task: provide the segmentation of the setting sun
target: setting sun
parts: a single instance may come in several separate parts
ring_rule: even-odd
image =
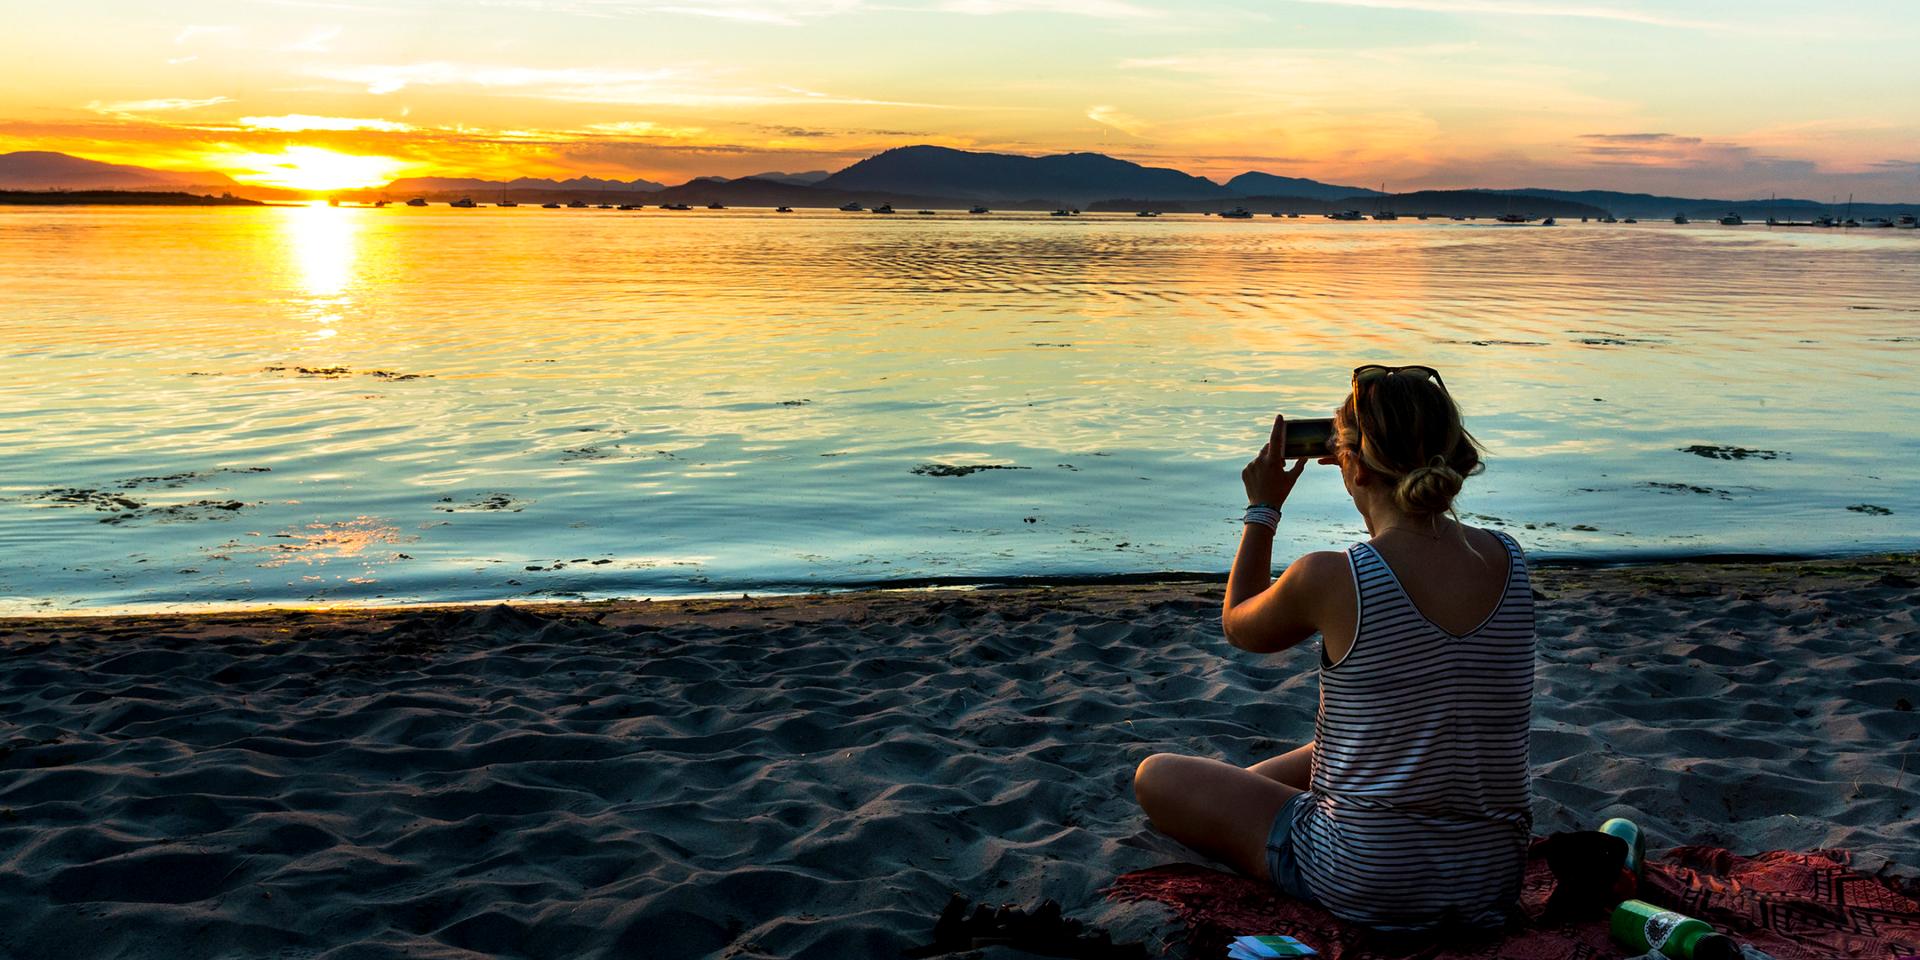
[[[218,165],[237,181],[253,185],[312,191],[346,190],[381,185],[392,179],[408,164],[392,157],[347,154],[312,146],[288,146],[277,154],[259,153],[238,154],[218,158]]]

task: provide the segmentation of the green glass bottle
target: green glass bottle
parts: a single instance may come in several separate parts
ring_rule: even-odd
[[[1610,931],[1616,941],[1637,953],[1656,953],[1671,960],[1739,960],[1740,954],[1736,944],[1729,938],[1716,932],[1705,922],[1637,900],[1622,901],[1611,917]]]
[[[1619,837],[1628,844],[1628,853],[1624,867],[1637,878],[1642,875],[1645,858],[1645,842],[1644,837],[1638,826],[1633,821],[1623,818],[1612,818],[1599,825],[1599,832]]]

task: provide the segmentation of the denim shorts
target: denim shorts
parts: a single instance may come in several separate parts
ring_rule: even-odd
[[[1267,860],[1271,877],[1276,886],[1290,897],[1308,903],[1314,902],[1300,869],[1299,862],[1293,843],[1292,828],[1295,816],[1299,813],[1298,806],[1310,797],[1310,793],[1302,792],[1289,799],[1275,817],[1267,842]]]

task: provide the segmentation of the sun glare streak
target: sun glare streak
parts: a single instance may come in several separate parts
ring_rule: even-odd
[[[312,191],[355,189],[381,185],[393,179],[408,167],[406,162],[392,157],[346,154],[313,146],[287,146],[279,154],[250,153],[208,158],[239,182],[260,186]]]
[[[299,295],[290,299],[310,325],[303,338],[307,341],[327,341],[340,334],[337,324],[351,305],[359,254],[359,235],[364,221],[360,211],[315,204],[302,207],[288,207],[278,211],[288,273]]]
[[[292,265],[298,273],[303,292],[310,297],[333,297],[342,294],[352,283],[358,251],[357,240],[362,218],[354,211],[315,204],[310,206],[284,208],[282,222]]]

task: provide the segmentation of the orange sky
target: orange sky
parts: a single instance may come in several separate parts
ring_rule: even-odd
[[[1250,169],[1388,189],[1503,186],[1623,189],[1702,196],[1920,199],[1919,7],[1904,0],[1860,0],[1829,13],[1787,0],[1592,3],[1507,0],[1319,0],[1169,3],[1146,0],[511,0],[485,5],[449,0],[190,0],[162,5],[110,0],[79,5],[16,5],[0,43],[0,150],[41,149],[179,170],[217,170],[249,184],[345,189],[409,175],[641,177],[675,183],[696,175],[832,169],[891,146],[926,143],[1023,153],[1094,150],[1222,179]]]

